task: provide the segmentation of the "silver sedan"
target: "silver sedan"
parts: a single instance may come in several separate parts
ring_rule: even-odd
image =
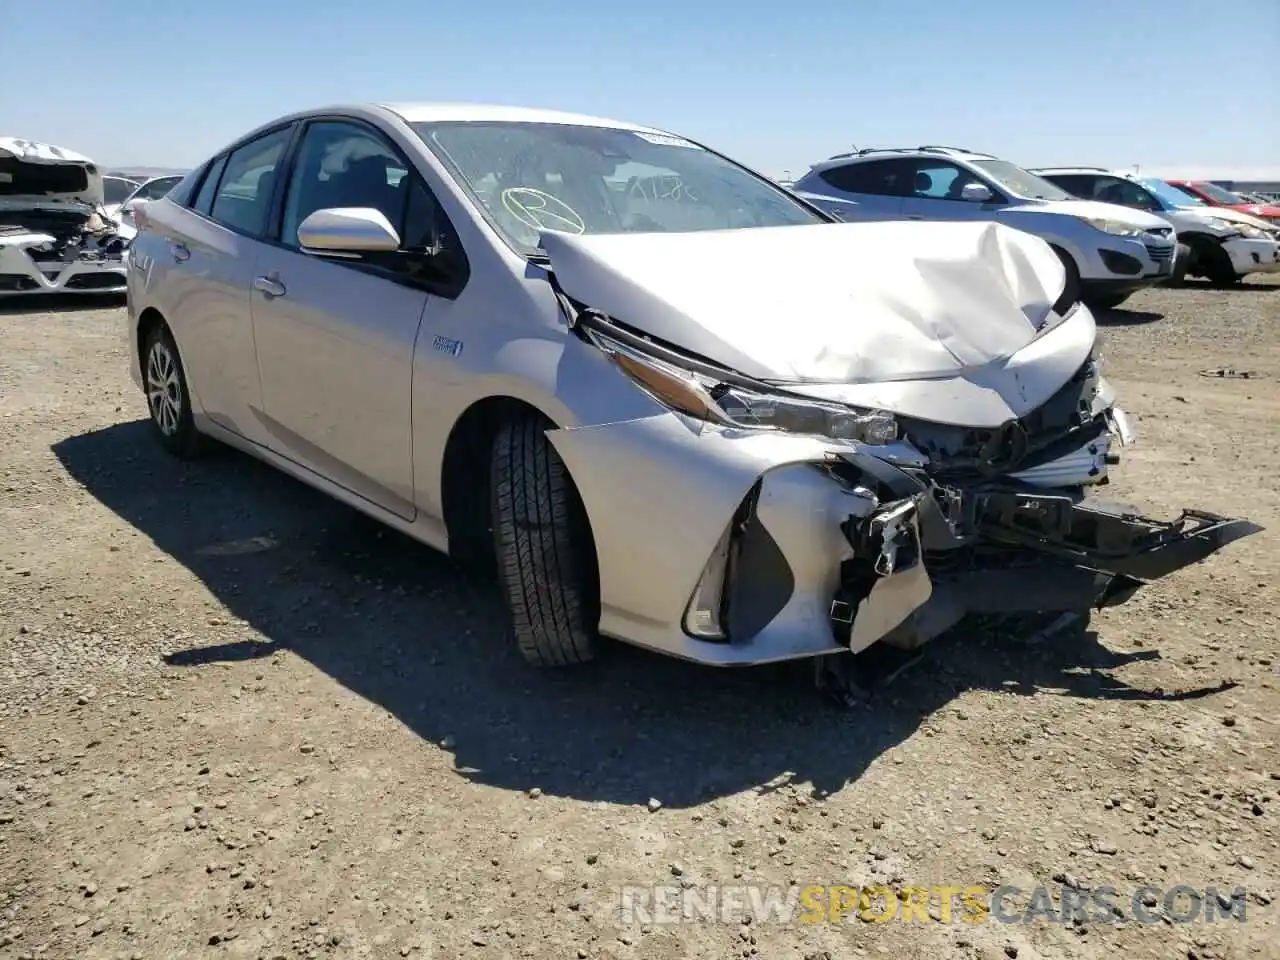
[[[601,634],[703,664],[738,665],[860,651],[879,640],[908,648],[937,635],[969,611],[1079,611],[1124,600],[1141,586],[1258,529],[1251,524],[1191,510],[1168,524],[1088,497],[1133,436],[1098,367],[1093,316],[1066,296],[1063,266],[1043,240],[995,223],[842,223],[706,146],[669,132],[595,118],[500,107],[405,104],[337,107],[285,116],[226,146],[162,198],[141,206],[129,260],[127,337],[134,378],[147,397],[158,440],[177,456],[193,456],[210,437],[245,451],[443,552],[490,561],[499,574],[519,648],[539,665],[589,660]]]

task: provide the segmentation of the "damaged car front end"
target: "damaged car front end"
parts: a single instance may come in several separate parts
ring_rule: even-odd
[[[120,225],[107,216],[103,208],[102,176],[89,158],[48,144],[17,138],[0,138],[0,295],[52,293],[118,293],[126,290],[125,253],[134,233],[133,228]]]
[[[912,649],[943,633],[967,614],[1079,613],[1124,602],[1142,587],[1261,529],[1255,524],[1190,509],[1169,523],[1094,496],[1134,433],[1101,372],[1094,321],[1085,306],[1060,300],[1065,278],[1051,251],[1037,240],[996,225],[935,225],[930,239],[914,225],[841,225],[822,229],[813,249],[790,261],[781,246],[757,251],[779,273],[801,280],[819,250],[877,247],[880,270],[795,304],[787,319],[757,322],[760,288],[738,268],[738,292],[717,318],[703,290],[725,291],[705,237],[648,241],[545,235],[544,242],[575,331],[662,408],[650,418],[553,430],[548,435],[576,481],[595,535],[601,595],[601,632],[690,660],[727,667],[861,650],[879,642]],[[808,318],[824,297],[864,324]],[[895,289],[893,260],[914,280]],[[803,226],[785,238],[789,246],[809,244]]]

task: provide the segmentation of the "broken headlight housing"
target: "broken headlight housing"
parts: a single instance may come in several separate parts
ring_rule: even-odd
[[[592,328],[586,334],[631,380],[667,407],[704,421],[744,429],[770,430],[881,445],[891,443],[898,439],[898,424],[891,414],[877,410],[863,410],[839,404],[827,403],[772,390],[768,385],[737,378],[730,380],[716,377],[710,370],[704,372],[682,366],[674,359],[663,359],[639,345],[612,337]]]

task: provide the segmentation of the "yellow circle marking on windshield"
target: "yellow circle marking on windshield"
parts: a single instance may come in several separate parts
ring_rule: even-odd
[[[504,208],[515,218],[537,230],[569,233],[579,235],[585,233],[585,223],[580,215],[560,199],[536,188],[512,187],[503,190],[501,195]]]

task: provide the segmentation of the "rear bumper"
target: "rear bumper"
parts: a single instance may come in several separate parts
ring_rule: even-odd
[[[871,447],[798,436],[716,429],[669,414],[620,423],[548,431],[583,498],[595,541],[600,582],[601,633],[676,657],[725,667],[862,650],[880,640],[913,645],[936,636],[969,612],[1064,611],[1122,602],[1145,582],[1197,562],[1226,544],[1260,529],[1253,524],[1192,513],[1169,525],[1084,499],[1082,489],[1105,478],[1111,447],[1125,432],[1121,424],[1020,472],[986,481],[941,487],[922,470],[923,460],[909,446]]]

